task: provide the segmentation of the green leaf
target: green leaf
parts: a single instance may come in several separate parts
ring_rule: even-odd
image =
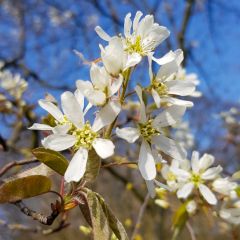
[[[43,194],[50,191],[51,187],[51,181],[48,177],[40,175],[34,175],[32,176],[31,176],[15,179],[11,181],[11,180],[0,185],[0,203],[15,202],[26,198],[30,198],[39,195]]]
[[[101,160],[100,158],[96,153],[94,149],[93,149],[89,151],[88,155],[88,159],[86,169],[86,171],[83,178],[87,181],[94,181],[98,175],[101,164]]]
[[[189,201],[187,201],[181,205],[175,213],[173,219],[173,226],[174,232],[173,236],[175,236],[171,239],[176,239],[179,234],[185,225],[187,220],[188,220],[188,213],[186,207]]]
[[[84,205],[80,205],[80,208],[86,220],[92,228],[93,232],[93,239],[96,240],[106,240],[111,239],[112,233],[113,232],[119,240],[128,240],[128,237],[126,232],[122,224],[115,216],[102,197],[98,194],[94,192],[89,189],[85,189],[85,193],[84,194],[85,198],[84,200],[85,204]]]
[[[56,172],[63,176],[67,168],[69,163],[67,159],[61,154],[60,153],[53,150],[47,149],[40,147],[32,150],[33,155],[41,162],[43,163],[52,169]]]

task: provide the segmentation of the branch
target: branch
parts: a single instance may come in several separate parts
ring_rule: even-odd
[[[51,203],[51,207],[52,213],[48,216],[43,215],[45,214],[38,213],[32,210],[25,205],[22,201],[18,201],[14,203],[13,204],[19,208],[21,212],[28,216],[29,216],[34,220],[36,220],[42,224],[47,225],[51,225],[58,216],[62,210],[62,204],[57,200],[55,204]]]
[[[131,240],[134,240],[136,235],[137,235],[139,229],[141,224],[142,219],[148,203],[150,196],[149,192],[145,197],[144,201],[140,209],[137,219],[133,232],[131,238]]]
[[[36,159],[30,159],[32,160],[28,160],[14,161],[9,163],[4,166],[0,169],[0,177],[2,176],[8,171],[15,166],[19,166],[29,164],[38,162],[38,160]]]
[[[188,27],[191,15],[192,15],[193,8],[194,6],[195,0],[187,0],[186,3],[184,13],[183,19],[180,30],[177,37],[178,38],[179,46],[183,51],[185,56],[183,63],[183,65],[185,65],[187,57],[187,50],[185,44],[186,31]]]

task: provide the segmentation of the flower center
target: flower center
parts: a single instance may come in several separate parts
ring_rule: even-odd
[[[161,96],[163,96],[168,94],[168,90],[167,86],[163,83],[155,80],[153,80],[151,85],[151,89],[152,88],[157,91],[157,93]]]
[[[159,131],[156,129],[152,127],[152,125],[153,119],[148,120],[145,124],[144,122],[144,124],[140,123],[139,124],[140,131],[142,136],[143,136],[145,140],[150,141],[152,136],[159,135]]]
[[[175,181],[176,179],[176,177],[170,170],[167,175],[167,180],[170,181]]]
[[[76,150],[80,148],[81,147],[83,147],[89,150],[92,148],[92,144],[96,137],[98,137],[98,133],[94,132],[91,128],[91,126],[89,122],[85,122],[87,123],[81,129],[77,129],[74,131],[73,131],[72,135],[76,136],[76,142],[74,146],[74,150]]]
[[[144,53],[141,43],[141,38],[142,37],[138,36],[136,37],[134,42],[132,42],[130,38],[127,38],[126,40],[126,44],[127,46],[126,51],[131,54],[134,53],[138,53],[143,56],[144,54]]]
[[[203,183],[203,181],[200,175],[195,173],[192,173],[191,180],[194,184],[196,186],[197,186],[201,183]]]

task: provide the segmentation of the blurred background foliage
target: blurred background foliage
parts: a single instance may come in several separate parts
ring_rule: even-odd
[[[240,19],[240,2],[236,0],[145,0],[139,1],[133,0],[0,0],[0,67],[2,72],[9,71],[26,80],[28,88],[23,84],[18,86],[22,98],[7,95],[2,84],[0,94],[1,127],[0,136],[2,149],[0,153],[0,167],[4,165],[9,161],[17,160],[29,155],[29,149],[37,146],[39,142],[39,135],[25,130],[43,114],[36,104],[38,99],[49,93],[58,99],[61,92],[67,90],[73,90],[77,79],[89,79],[89,66],[76,54],[75,50],[82,53],[86,61],[92,61],[99,57],[100,52],[98,44],[102,42],[94,31],[95,25],[100,25],[111,35],[117,34],[123,30],[123,21],[126,13],[131,12],[133,16],[137,10],[141,10],[144,14],[153,14],[156,22],[167,27],[171,32],[170,38],[156,50],[156,56],[161,56],[171,49],[183,48],[185,55],[184,64],[188,73],[196,73],[200,81],[199,89],[202,93],[202,97],[194,99],[194,107],[189,110],[186,118],[194,138],[194,145],[190,148],[205,152],[212,153],[225,168],[226,172],[231,173],[239,169],[240,135],[239,113],[240,87],[239,75],[240,71],[240,49],[239,45],[240,33],[239,23]],[[130,233],[133,229],[135,221],[146,191],[144,184],[136,172],[126,168],[117,171],[113,168],[109,168],[107,172],[103,170],[93,188],[102,194],[110,204],[116,214],[124,223]],[[39,226],[20,214],[13,206],[1,206],[0,213],[0,240],[17,239],[43,239]],[[168,212],[159,207],[150,204],[144,216],[138,240],[169,239],[171,218]],[[217,222],[206,213],[192,222],[197,239],[236,239],[233,231],[226,231],[228,227],[222,222]],[[43,238],[50,239],[91,239],[80,231],[79,226],[87,224],[81,220],[80,210],[76,209],[70,213],[72,221],[70,226],[64,230]],[[132,80],[131,86],[135,86],[134,79],[141,81],[143,86],[148,83],[147,63],[143,61],[141,70],[136,72]],[[4,221],[22,223],[32,227],[21,231],[7,228]],[[30,202],[34,208],[47,208],[45,201]],[[191,239],[187,228],[181,235],[181,239]]]

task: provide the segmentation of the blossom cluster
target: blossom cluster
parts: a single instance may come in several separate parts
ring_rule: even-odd
[[[126,15],[124,23],[124,34],[110,36],[99,26],[95,29],[98,35],[107,42],[105,46],[99,44],[101,61],[95,61],[90,66],[90,81],[76,80],[76,89],[74,93],[68,91],[61,94],[61,108],[50,100],[43,99],[39,101],[39,105],[53,117],[51,124],[37,123],[30,127],[31,130],[41,130],[50,133],[42,141],[43,147],[57,151],[70,150],[73,155],[64,177],[67,182],[79,182],[85,173],[88,159],[89,151],[94,150],[102,160],[114,155],[115,145],[112,139],[112,133],[132,144],[139,146],[138,161],[138,167],[152,197],[155,197],[155,187],[164,188],[169,191],[175,193],[178,198],[188,200],[188,209],[195,209],[200,200],[216,206],[219,198],[213,192],[217,193],[227,199],[237,189],[237,184],[229,178],[223,178],[221,166],[212,167],[214,160],[213,156],[206,154],[199,158],[199,152],[193,151],[191,161],[187,160],[187,152],[184,145],[174,140],[168,130],[180,122],[186,110],[193,106],[193,102],[185,97],[198,97],[202,94],[195,89],[199,82],[195,74],[187,74],[181,66],[184,57],[181,49],[170,51],[160,58],[155,57],[155,50],[170,34],[167,28],[155,23],[152,15],[143,16],[139,10],[132,21],[130,13]],[[137,82],[134,88],[139,103],[137,113],[129,125],[123,127],[117,126],[117,119],[127,103],[126,94],[131,77],[134,70],[145,57],[148,61],[149,71],[149,81],[146,87],[141,87],[141,81]],[[220,215],[226,220],[231,212],[222,209]],[[87,117],[92,110],[96,112],[93,122],[91,117]],[[148,97],[154,107],[150,108],[144,96]],[[158,65],[158,71],[154,74],[152,64]],[[161,167],[160,173],[157,168],[159,163]]]

